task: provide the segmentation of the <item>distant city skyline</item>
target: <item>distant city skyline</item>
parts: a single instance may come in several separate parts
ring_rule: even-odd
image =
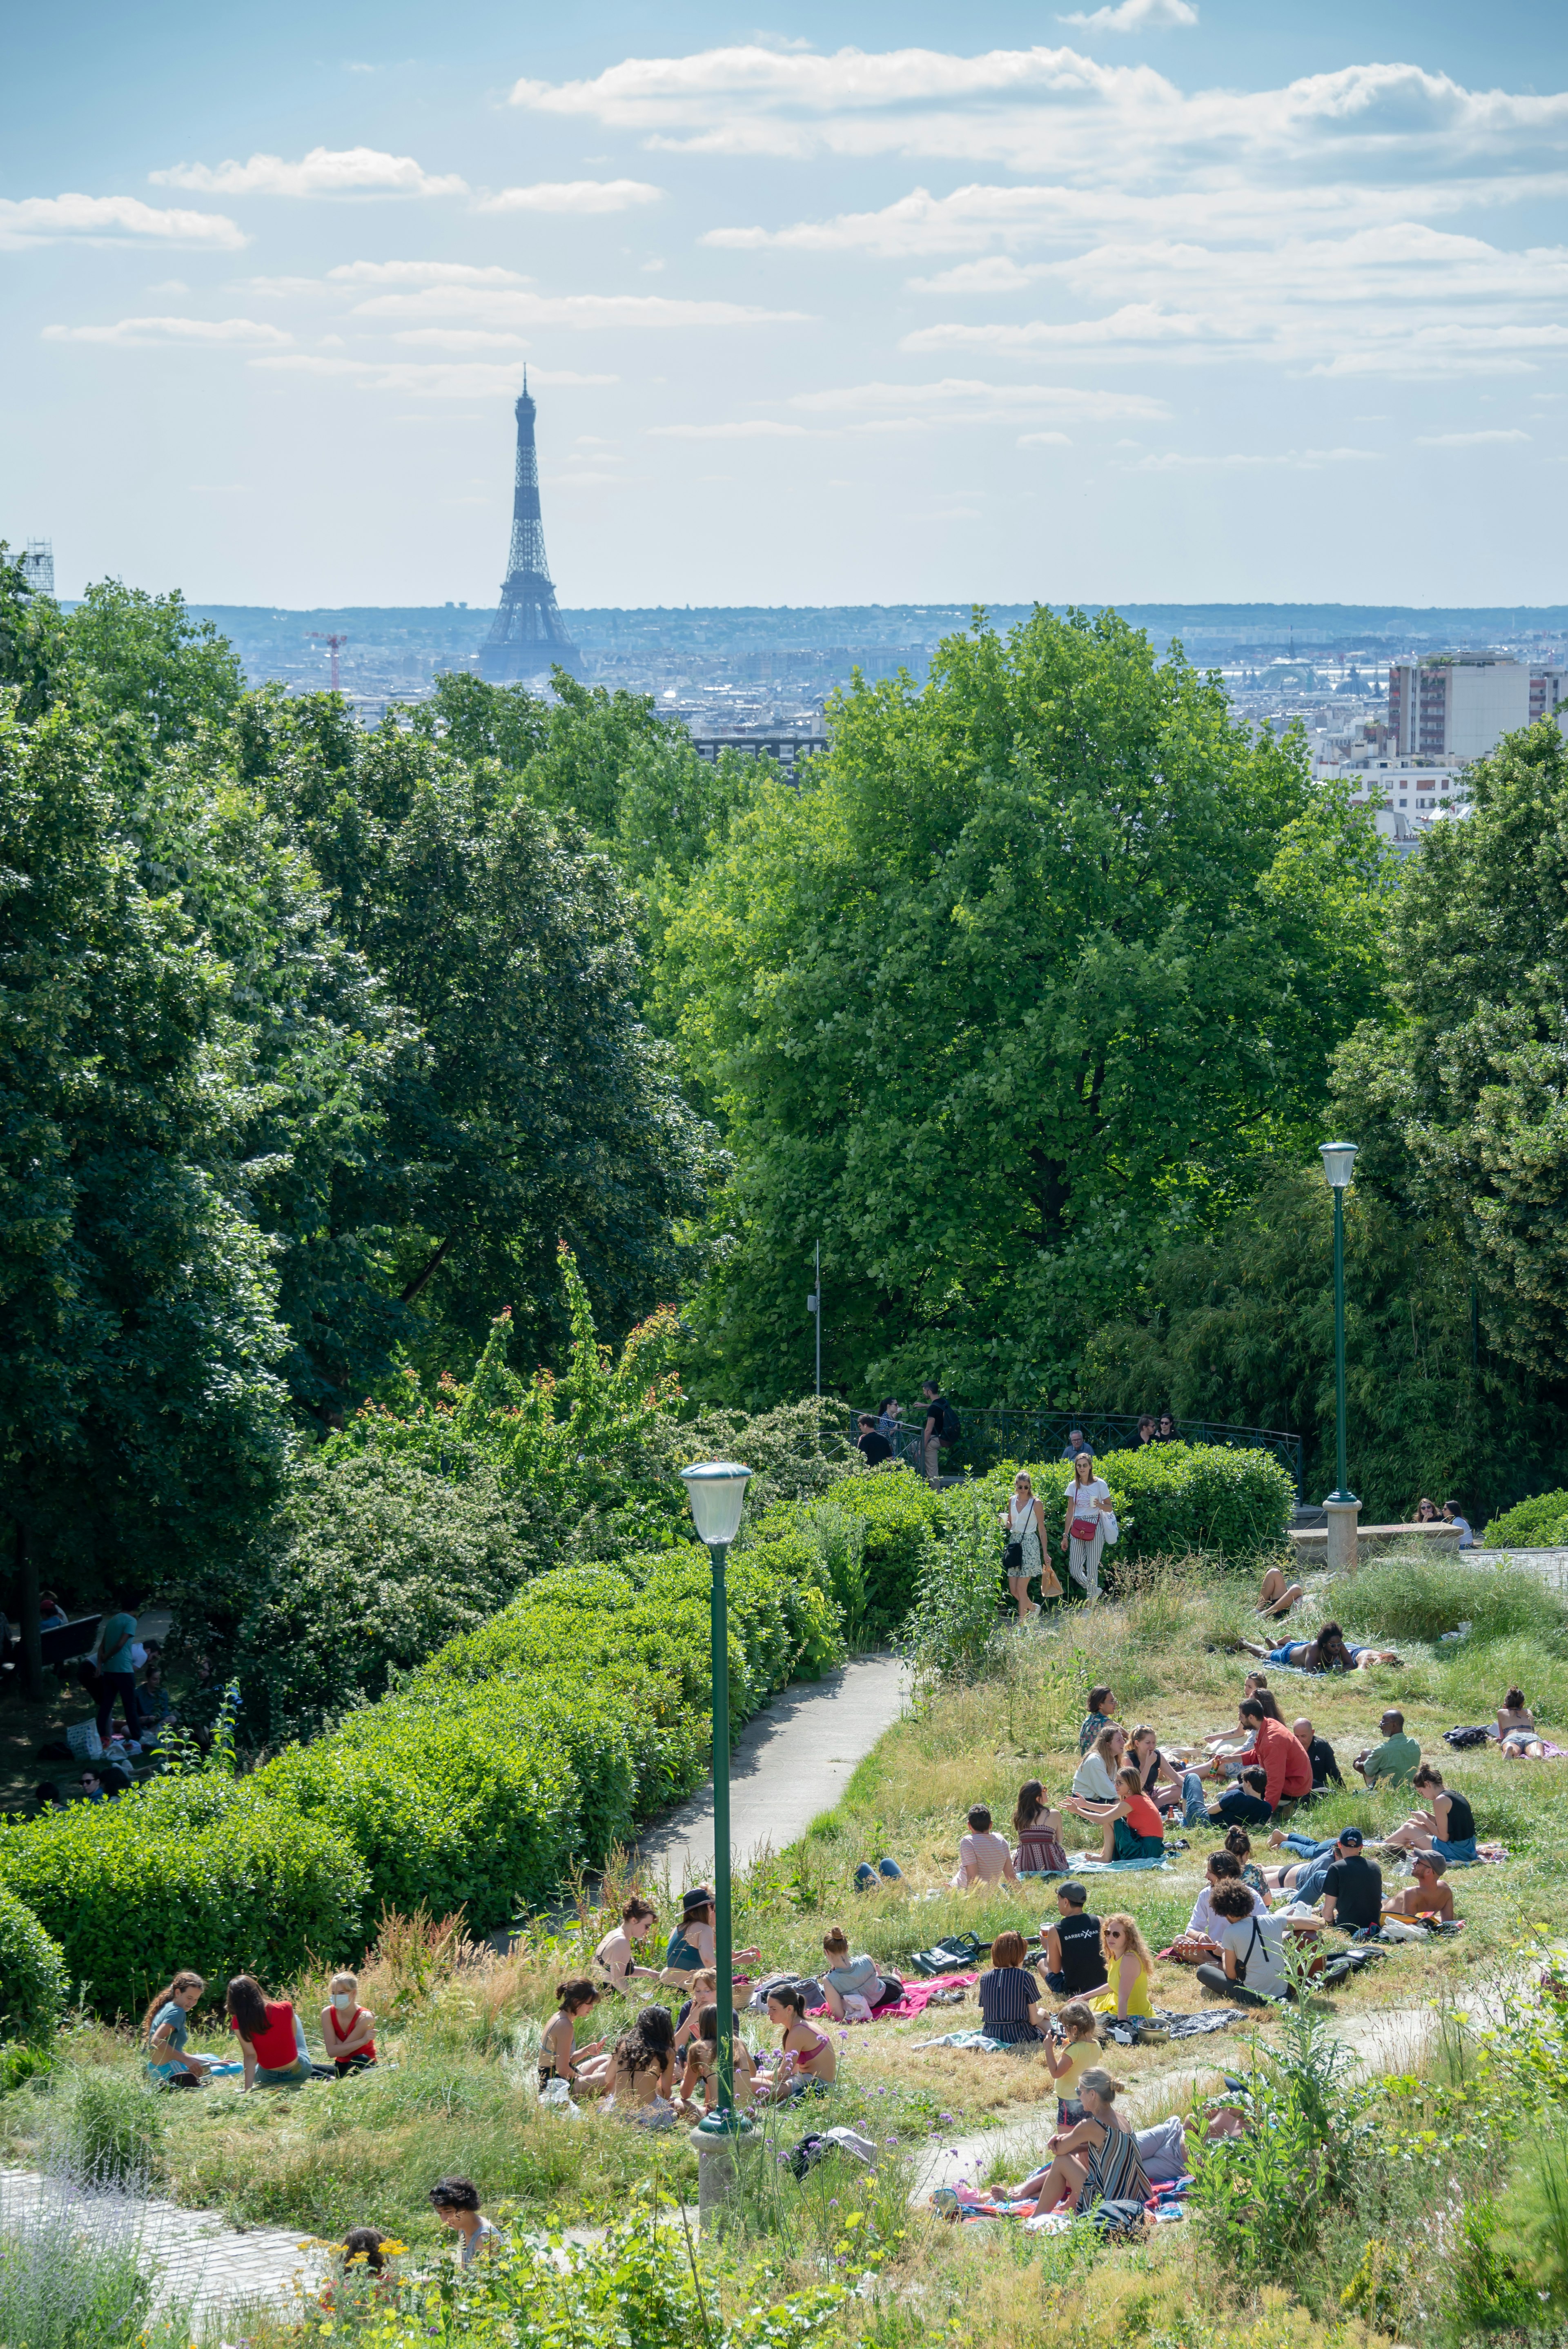
[[[91,1],[67,20],[36,12],[8,33],[12,103],[0,196],[0,273],[9,343],[0,536],[52,539],[62,595],[107,573],[213,605],[496,606],[511,530],[514,399],[529,366],[551,563],[562,608],[1043,601],[1554,605],[1568,588],[1551,516],[1563,490],[1568,104],[1539,5],[1328,1],[1298,20],[1236,0],[1143,0],[1056,12],[996,4],[954,21],[929,3],[801,8],[760,31],[710,6],[614,6],[536,17],[485,1],[444,12],[345,0],[327,26],[294,0],[205,12],[179,0],[149,19]]]

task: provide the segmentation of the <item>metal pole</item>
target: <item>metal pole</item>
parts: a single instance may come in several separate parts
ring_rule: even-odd
[[[821,1392],[821,1356],[822,1298],[820,1276],[820,1251],[819,1239],[815,1249],[816,1337],[816,1394],[820,1401]]]
[[[729,1760],[726,1565],[727,1544],[712,1545],[711,1648],[716,1923],[716,2000],[717,2013],[718,2110],[725,2115],[734,2111],[733,1992],[730,1855]]]
[[[1344,1197],[1343,1188],[1334,1188],[1335,1222],[1335,1285],[1337,1488],[1334,1498],[1341,1503],[1350,1499],[1347,1478],[1346,1441],[1346,1410]]]

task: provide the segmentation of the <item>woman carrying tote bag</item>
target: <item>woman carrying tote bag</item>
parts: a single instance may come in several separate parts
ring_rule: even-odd
[[[1047,1557],[1047,1539],[1042,1505],[1035,1495],[1029,1472],[1019,1470],[1007,1507],[999,1516],[1006,1537],[1004,1566],[1011,1593],[1016,1599],[1019,1622],[1041,1609],[1027,1598],[1030,1578],[1039,1576],[1043,1598],[1060,1598],[1061,1586]]]
[[[1114,1537],[1115,1518],[1110,1506],[1110,1487],[1096,1475],[1092,1454],[1083,1451],[1075,1458],[1073,1481],[1067,1488],[1066,1517],[1061,1547],[1068,1556],[1069,1573],[1091,1601],[1099,1596],[1099,1570],[1100,1557],[1108,1537]]]

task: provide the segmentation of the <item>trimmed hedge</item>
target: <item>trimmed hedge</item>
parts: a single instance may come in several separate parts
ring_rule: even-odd
[[[222,1980],[244,1968],[273,1982],[289,1980],[314,1957],[326,1957],[354,1947],[366,1903],[366,1868],[357,1853],[327,1826],[269,1801],[258,1779],[233,1781],[206,1774],[196,1778],[159,1780],[106,1805],[73,1804],[60,1819],[5,1824],[0,1835],[0,1885],[23,1901],[61,1948],[68,1975],[100,2013],[138,2016],[152,1989],[182,1967]]]
[[[907,1466],[886,1464],[869,1474],[844,1477],[826,1496],[830,1506],[861,1521],[864,1530],[863,1569],[866,1631],[883,1638],[901,1628],[916,1598],[922,1564],[943,1518],[942,1498]],[[774,1525],[799,1514],[786,1508],[773,1510],[757,1529],[761,1540]]]
[[[1097,1455],[1096,1471],[1108,1484],[1119,1520],[1119,1542],[1102,1556],[1101,1581],[1112,1580],[1117,1565],[1144,1557],[1203,1553],[1233,1565],[1248,1564],[1282,1543],[1295,1504],[1295,1484],[1271,1454],[1224,1446],[1174,1444]],[[1071,1464],[1057,1461],[1042,1464],[1006,1464],[981,1481],[979,1488],[1004,1506],[1019,1465],[1026,1466],[1044,1506],[1054,1568],[1067,1585],[1059,1544]]]
[[[64,2020],[69,1999],[69,1978],[63,1950],[28,1907],[12,1892],[0,1888],[0,2037],[36,2042],[46,2040]]]
[[[1561,1488],[1532,1496],[1491,1521],[1485,1526],[1485,1537],[1488,1547],[1555,1547],[1568,1546],[1568,1491]]]

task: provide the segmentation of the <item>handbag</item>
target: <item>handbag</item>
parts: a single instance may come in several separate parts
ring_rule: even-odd
[[[1009,1577],[1020,1575],[1024,1570],[1024,1553],[1021,1540],[1009,1540],[1005,1546],[1003,1561],[1004,1572]]]
[[[1099,1526],[1099,1520],[1076,1516],[1071,1520],[1070,1530],[1071,1537],[1088,1545],[1094,1540]]]

